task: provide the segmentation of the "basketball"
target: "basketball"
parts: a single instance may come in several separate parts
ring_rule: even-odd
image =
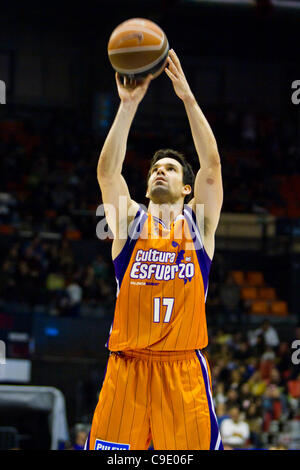
[[[125,77],[138,81],[142,81],[150,72],[155,79],[164,69],[168,55],[169,47],[168,40],[163,30],[155,23],[149,20],[141,18],[134,18],[123,22],[115,28],[110,37],[108,44],[108,54],[110,62],[115,71],[117,71],[121,77]]]

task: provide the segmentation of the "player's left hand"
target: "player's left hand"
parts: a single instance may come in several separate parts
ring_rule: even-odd
[[[186,78],[183,71],[179,60],[176,54],[173,49],[170,49],[168,56],[167,63],[165,70],[166,73],[171,80],[173,84],[174,89],[178,97],[182,99],[183,101],[188,98],[193,96]]]

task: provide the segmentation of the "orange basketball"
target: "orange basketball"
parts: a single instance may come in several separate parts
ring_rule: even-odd
[[[163,30],[156,24],[148,19],[138,18],[134,18],[123,22],[115,28],[110,37],[108,44],[108,54],[112,67],[118,72],[121,77],[127,77],[138,81],[142,80],[150,73],[156,78],[164,69],[169,49],[168,40]]]

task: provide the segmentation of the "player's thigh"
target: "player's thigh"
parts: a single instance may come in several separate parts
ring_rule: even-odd
[[[210,449],[211,435],[211,416],[207,393],[207,389],[203,375],[201,365],[196,355],[192,359],[167,363],[157,363],[153,371],[151,387],[152,396],[151,419],[151,423],[154,446],[155,449],[178,450],[183,450]]]
[[[116,354],[112,354],[109,359],[106,374],[100,394],[97,406],[94,415],[90,434],[89,449],[100,449],[113,450],[113,448],[130,449],[145,449],[150,441],[148,401],[147,379],[146,381],[147,371],[140,363],[141,362],[131,358],[125,358]]]

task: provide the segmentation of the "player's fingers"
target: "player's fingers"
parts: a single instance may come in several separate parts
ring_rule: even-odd
[[[165,69],[164,69],[166,73],[172,81],[176,80],[177,78],[170,70],[170,69],[166,67]]]
[[[117,84],[122,87],[126,86],[126,76],[122,77],[120,75],[118,72],[116,72],[116,76]]]
[[[168,59],[168,64],[166,68],[176,77],[178,78],[178,70],[175,65],[171,58],[169,56]]]
[[[169,52],[170,56],[172,60],[175,64],[177,68],[181,71],[182,71],[182,68],[178,57],[173,49],[172,48]]]
[[[173,75],[177,76],[179,71],[178,70],[178,69],[170,56],[169,56],[167,61],[169,70],[173,73]]]
[[[169,51],[169,55],[173,58],[171,59],[177,64],[175,65],[180,65],[180,61],[175,51],[173,50],[175,49],[170,49]]]
[[[117,85],[121,85],[120,77],[118,73],[119,72],[115,72],[115,78]]]

